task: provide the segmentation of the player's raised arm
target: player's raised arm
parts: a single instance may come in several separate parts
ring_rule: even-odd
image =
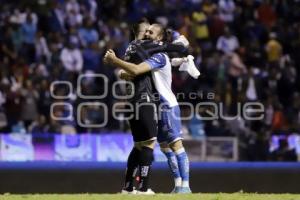
[[[159,68],[164,66],[166,62],[164,57],[163,54],[156,54],[151,57],[144,62],[140,63],[141,64],[136,64],[124,61],[116,56],[113,50],[108,50],[105,55],[104,58],[104,62],[111,65],[118,67],[134,75],[135,76],[151,71],[153,69]]]

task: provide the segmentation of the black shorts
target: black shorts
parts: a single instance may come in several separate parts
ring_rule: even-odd
[[[134,111],[133,115],[134,117],[130,120],[129,121],[131,128],[132,133],[134,142],[140,142],[150,140],[152,139],[156,139],[158,130],[157,127],[157,118],[156,105],[153,103],[146,103],[140,104],[142,103],[136,103],[134,106]]]

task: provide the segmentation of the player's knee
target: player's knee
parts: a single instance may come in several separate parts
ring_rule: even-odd
[[[182,140],[178,140],[174,142],[169,144],[169,146],[172,150],[174,152],[182,148],[183,148]]]
[[[154,149],[155,144],[155,140],[150,140],[146,141],[140,143],[141,149],[143,147],[147,147],[153,149]]]
[[[159,146],[160,144],[160,148],[162,152],[167,152],[169,149],[169,147],[167,143],[160,143]]]
[[[134,147],[138,149],[139,150],[141,150],[141,144],[137,142],[135,142],[134,145]]]

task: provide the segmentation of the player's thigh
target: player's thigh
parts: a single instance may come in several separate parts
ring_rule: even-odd
[[[165,109],[160,112],[161,117],[160,115],[161,124],[159,124],[158,141],[160,143],[165,142],[169,144],[173,143],[182,139],[182,133],[181,128],[182,128],[180,115],[180,111],[179,106],[175,106],[170,108]]]
[[[137,121],[134,117],[133,119],[130,119],[129,122],[133,138],[133,140],[135,144],[136,147],[138,147],[138,145],[141,140],[141,132],[142,130],[139,124],[138,119]]]
[[[150,131],[154,133],[155,133],[155,138],[157,135],[157,123],[156,118],[157,120],[156,105],[153,103],[147,103],[149,104],[144,104],[140,105],[137,109],[137,118],[140,123],[142,127],[146,128]]]
[[[166,140],[167,142],[167,137],[168,133],[163,127],[164,123],[162,119],[159,119],[157,123],[158,132],[157,135],[157,140],[159,144],[167,143]]]
[[[168,152],[170,149],[168,143],[164,142],[160,143],[159,143],[161,151],[164,152]]]
[[[181,139],[179,140],[177,140],[168,144],[169,148],[171,148],[173,152],[175,152],[180,149],[183,148],[183,144]]]
[[[149,104],[146,105],[142,105],[137,108],[135,117],[133,121],[134,121],[134,130],[132,129],[134,132],[135,142],[139,142],[140,143],[144,142],[153,144],[153,139],[155,142],[157,135],[156,112],[156,110],[155,105]]]
[[[149,148],[154,149],[156,143],[156,139],[151,139],[147,141],[143,141],[139,143],[140,148],[144,147],[148,147]]]

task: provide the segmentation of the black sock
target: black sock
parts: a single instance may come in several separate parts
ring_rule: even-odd
[[[151,167],[153,160],[153,149],[146,147],[142,147],[142,149],[140,153],[140,157],[139,168],[140,177],[139,190],[142,191],[147,191],[149,186],[149,176]]]
[[[138,168],[139,161],[139,157],[140,151],[136,148],[134,147],[131,151],[128,158],[127,163],[127,168],[125,176],[125,180],[124,189],[128,191],[133,191],[133,187],[135,178]]]

